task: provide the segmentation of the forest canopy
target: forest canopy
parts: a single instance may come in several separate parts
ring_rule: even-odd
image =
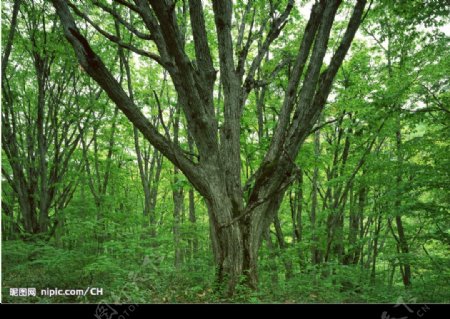
[[[74,302],[193,303],[232,302],[256,303],[355,302],[396,302],[400,299],[421,302],[448,302],[450,298],[450,156],[450,45],[450,7],[446,0],[352,0],[232,0],[6,0],[2,2],[1,110],[2,180],[2,293],[4,302]],[[102,288],[102,294],[48,296],[40,291],[56,287],[63,289]],[[35,287],[38,293],[18,295],[20,287]]]

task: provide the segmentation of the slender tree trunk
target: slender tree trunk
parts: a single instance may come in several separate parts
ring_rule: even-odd
[[[290,205],[291,211],[291,216],[293,228],[293,245],[297,244],[297,248],[300,265],[302,267],[303,259],[303,252],[299,245],[302,240],[303,230],[302,218],[303,204],[303,171],[299,170],[297,173],[298,176],[297,181],[294,185],[294,189],[290,191],[289,198]]]
[[[313,173],[312,181],[311,210],[310,219],[311,223],[312,241],[311,251],[312,259],[312,263],[315,265],[321,263],[321,255],[319,249],[319,241],[317,233],[317,220],[318,198],[318,188],[319,170],[318,165],[315,165]],[[321,131],[317,130],[314,135],[314,152],[316,160],[320,157],[320,132]]]
[[[173,182],[172,188],[173,198],[173,232],[175,255],[174,263],[176,268],[180,267],[183,261],[183,251],[181,245],[181,230],[182,216],[184,208],[184,191],[183,186],[181,182],[179,169],[174,165]],[[180,110],[179,106],[176,111],[173,124],[174,132],[174,141],[176,145],[179,145],[179,139]]]
[[[286,255],[285,251],[287,248],[287,244],[285,241],[284,236],[278,216],[275,216],[274,221],[274,225],[276,233],[276,235],[279,247],[280,248],[281,258],[285,266],[286,280],[293,278],[292,261]]]
[[[360,239],[364,238],[364,210],[366,201],[367,191],[365,187],[363,186],[360,190],[358,196],[358,210],[359,232],[359,237]],[[358,264],[358,261],[361,260],[361,266],[362,264],[364,250],[363,247],[363,243],[359,243],[357,246],[355,254],[354,263],[354,264]]]
[[[397,121],[396,142],[397,150],[398,164],[396,182],[397,183],[396,188],[397,189],[396,200],[394,206],[396,210],[395,214],[396,214],[395,220],[397,225],[398,239],[397,239],[401,255],[400,268],[402,272],[403,282],[405,287],[409,287],[411,284],[411,269],[408,259],[409,249],[405,234],[401,217],[401,212],[402,206],[400,189],[402,188],[403,170],[403,154],[402,145],[401,122],[400,116],[398,114]],[[386,55],[388,63],[388,74],[391,79],[393,70],[392,65],[392,60],[391,43],[392,35],[390,25],[387,23],[388,36],[387,40],[388,42],[388,46],[386,51]]]
[[[389,275],[388,286],[390,288],[392,288],[393,284],[394,274],[395,276],[396,266],[398,265],[391,263],[390,265],[392,269],[389,271]]]
[[[190,245],[191,249],[191,258],[195,258],[198,252],[199,248],[199,241],[197,235],[196,215],[195,202],[195,192],[193,188],[190,188],[188,193],[189,199],[189,221],[191,225]],[[189,133],[187,135],[189,151],[192,154],[194,154],[193,140]]]
[[[48,167],[46,158],[47,154],[47,142],[44,129],[45,85],[46,59],[41,59],[36,53],[36,63],[35,61],[38,84],[38,94],[37,117],[37,131],[38,147],[40,176],[39,178],[40,182],[39,203],[39,232],[47,232],[49,220],[48,213],[48,192],[47,175]]]
[[[148,225],[151,212],[151,204],[150,200],[151,198],[151,194],[149,185],[148,181],[148,177],[145,173],[140,144],[139,141],[139,134],[137,128],[133,127],[134,144],[137,158],[140,178],[144,193],[144,201],[143,214],[146,220],[144,225]],[[152,169],[157,158],[153,157],[151,162]],[[153,238],[155,234],[152,233]]]
[[[358,227],[356,212],[356,199],[354,195],[354,190],[352,186],[349,192],[349,200],[350,206],[349,211],[348,234],[348,248],[346,252],[344,257],[343,264],[348,265],[353,261],[354,252],[355,252]]]
[[[199,248],[199,244],[197,236],[196,221],[195,200],[194,194],[194,190],[190,189],[188,193],[189,199],[189,221],[191,224],[192,229],[190,237],[191,257],[194,257],[193,258],[197,255]]]
[[[182,244],[181,231],[182,216],[184,208],[184,191],[182,187],[178,184],[179,178],[179,172],[177,168],[174,168],[173,203],[174,204],[173,211],[173,234],[174,242],[175,256],[174,263],[177,268],[180,267],[183,261],[183,251],[181,245]]]
[[[269,229],[268,228],[265,237],[267,245],[267,248],[269,252],[269,258],[268,263],[272,285],[275,287],[278,285],[278,279],[279,281],[278,274],[278,268],[276,262],[276,256],[275,249]]]
[[[402,220],[401,215],[402,204],[401,203],[401,193],[396,196],[395,206],[396,210],[395,214],[396,214],[395,220],[397,228],[399,244],[401,255],[401,263],[404,269],[403,276],[403,282],[406,288],[411,285],[411,268],[410,264],[408,260],[409,256],[409,246],[406,238]],[[397,176],[397,190],[401,191],[402,185],[402,166],[403,162],[402,147],[402,140],[401,131],[400,129],[396,132],[397,150],[398,158],[399,162],[399,166]]]
[[[150,232],[151,237],[156,237],[157,218],[156,213],[156,208],[159,186],[161,177],[163,157],[158,150],[154,149],[152,155],[156,162],[154,170],[146,171],[146,175],[149,176],[148,183],[151,183],[150,192],[149,212]],[[150,153],[150,150],[147,151]]]
[[[376,272],[376,263],[378,255],[378,248],[379,248],[378,244],[381,226],[382,217],[381,216],[381,212],[378,213],[380,214],[377,219],[377,224],[375,225],[375,229],[373,241],[373,246],[372,265],[370,279],[372,284],[376,283],[375,282]]]

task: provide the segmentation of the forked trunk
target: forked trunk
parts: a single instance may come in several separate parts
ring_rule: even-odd
[[[208,200],[207,203],[210,222],[212,246],[216,264],[216,272],[218,287],[228,297],[233,295],[237,284],[241,284],[253,290],[258,289],[258,252],[261,245],[263,236],[267,231],[280,205],[284,192],[280,192],[275,196],[269,202],[256,207],[250,212],[245,213],[239,212],[233,212],[231,200],[225,197],[216,197],[217,200]],[[226,222],[224,216],[229,216]]]

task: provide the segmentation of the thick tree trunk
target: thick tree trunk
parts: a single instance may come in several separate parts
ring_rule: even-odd
[[[234,212],[234,218],[229,218],[225,221],[226,216],[231,216],[233,211],[232,201],[225,196],[218,196],[206,201],[210,220],[212,245],[217,267],[217,281],[220,287],[226,289],[227,295],[231,296],[234,292],[236,284],[241,283],[253,289],[257,289],[258,285],[258,251],[261,245],[264,234],[268,231],[270,225],[278,210],[281,200],[283,194],[279,194],[273,197],[271,201],[262,205],[247,213]],[[242,283],[238,280],[243,277]]]
[[[216,272],[218,289],[225,292],[229,296],[233,295],[235,287],[239,282],[244,270],[244,251],[243,236],[240,228],[237,223],[230,223],[231,219],[226,217],[231,217],[233,209],[230,201],[220,195],[216,198],[212,198],[207,201],[208,212],[210,221],[211,235],[212,246],[216,265]]]
[[[36,211],[34,205],[34,201],[29,198],[24,198],[23,196],[19,196],[19,204],[20,210],[22,214],[23,220],[23,224],[26,232],[29,234],[37,233],[38,231],[38,227],[36,217]]]

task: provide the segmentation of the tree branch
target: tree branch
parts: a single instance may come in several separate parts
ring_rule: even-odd
[[[6,69],[11,51],[16,29],[17,22],[17,18],[21,2],[21,0],[16,0],[14,3],[12,17],[10,26],[10,30],[3,53],[1,64],[2,81],[3,83],[3,78],[7,77],[6,76]]]
[[[268,51],[270,46],[274,40],[278,37],[281,31],[286,24],[289,16],[294,4],[294,0],[289,0],[283,13],[277,18],[273,20],[270,26],[270,29],[262,45],[259,49],[256,57],[252,62],[247,74],[246,80],[244,82],[244,87],[247,91],[247,94],[251,90],[251,86],[249,85],[253,80],[256,71],[259,67],[265,55]],[[245,61],[246,56],[244,56]]]
[[[140,49],[128,43],[124,43],[121,39],[114,35],[109,33],[102,29],[90,19],[87,15],[82,12],[72,3],[68,2],[68,5],[73,9],[75,13],[82,18],[87,22],[106,38],[112,42],[120,46],[136,53],[140,55],[145,56],[155,61],[160,65],[164,66],[163,62],[160,57],[156,54]]]
[[[146,34],[138,30],[131,24],[126,21],[113,9],[105,5],[100,2],[96,0],[92,3],[102,9],[104,11],[112,15],[115,19],[117,21],[127,28],[127,29],[138,37],[145,40],[153,40],[153,38],[151,34]]]
[[[64,0],[52,0],[54,6],[63,26],[65,35],[75,52],[80,63],[86,71],[105,91],[108,95],[131,122],[135,125],[148,141],[173,163],[179,167],[193,184],[200,189],[204,188],[204,184],[202,170],[185,155],[181,149],[163,136],[158,131],[148,120],[125,92],[121,86],[106,67],[101,59],[90,47],[88,42],[80,33],[71,14],[67,4]]]
[[[192,31],[194,39],[195,49],[195,54],[197,59],[198,71],[201,75],[202,74],[207,83],[209,88],[211,89],[216,77],[216,72],[214,68],[209,46],[208,41],[204,18],[202,5],[201,0],[189,0],[189,8]]]

